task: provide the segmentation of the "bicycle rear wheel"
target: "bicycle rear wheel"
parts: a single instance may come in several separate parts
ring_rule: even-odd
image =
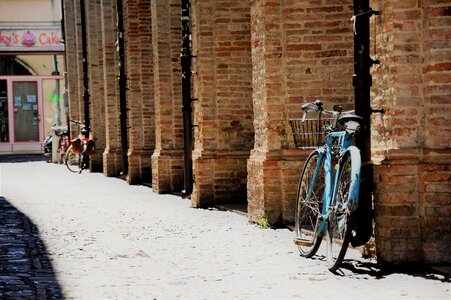
[[[65,163],[68,169],[72,172],[76,173],[81,171],[82,164],[81,155],[73,152],[72,146],[70,146],[67,151],[65,157]]]
[[[333,272],[336,271],[342,262],[348,248],[350,240],[350,232],[349,228],[350,212],[348,205],[348,201],[350,198],[350,193],[351,189],[354,185],[353,180],[358,180],[358,175],[355,177],[355,165],[353,169],[355,163],[351,155],[348,151],[343,157],[341,161],[340,172],[338,179],[338,184],[336,194],[330,205],[330,210],[328,232],[327,259],[329,270]]]
[[[325,187],[324,174],[324,160],[319,158],[319,153],[314,150],[308,157],[304,165],[298,189],[296,214],[295,219],[295,225],[296,237],[294,241],[298,246],[301,255],[308,258],[313,256],[317,252],[322,240],[322,236],[317,236],[317,227],[320,223],[319,218],[321,214],[323,205],[323,196]]]

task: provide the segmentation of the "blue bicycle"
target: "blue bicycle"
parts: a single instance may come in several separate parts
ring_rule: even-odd
[[[292,127],[296,142],[311,140],[314,136],[322,145],[317,145],[316,149],[308,156],[302,170],[298,191],[295,224],[296,235],[294,242],[298,247],[301,255],[308,258],[316,254],[323,238],[327,237],[327,247],[326,256],[329,270],[333,272],[338,269],[346,253],[352,235],[356,233],[350,230],[350,214],[358,207],[360,180],[361,157],[359,149],[353,144],[354,136],[363,123],[363,119],[350,111],[343,112],[340,106],[335,106],[333,111],[324,111],[323,104],[319,99],[314,102],[305,104],[301,107],[304,114],[302,120],[298,123],[312,123],[315,119],[310,119],[306,122],[305,118],[307,113],[316,112],[318,116],[315,121],[324,130],[314,130],[311,124],[299,131],[292,121]]]

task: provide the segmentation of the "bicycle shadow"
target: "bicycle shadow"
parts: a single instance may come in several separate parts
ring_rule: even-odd
[[[446,282],[450,282],[449,278],[426,267],[413,264],[399,265],[395,266],[389,265],[382,265],[374,261],[364,261],[352,259],[345,259],[338,270],[334,274],[341,276],[347,277],[355,275],[363,275],[377,279],[382,279],[390,275],[397,274],[403,274],[426,279]]]
[[[39,231],[35,224],[26,216],[8,202],[5,198],[0,196],[0,299],[63,299],[62,293],[50,260],[44,243],[40,237]]]
[[[383,279],[390,275],[397,274],[403,274],[416,277],[420,277],[425,279],[434,280],[445,282],[450,282],[449,274],[444,274],[426,266],[415,264],[393,265],[385,264],[384,266],[373,259],[360,258],[362,259],[344,259],[340,266],[335,272],[330,273],[341,277],[358,277],[361,279],[366,279],[370,278],[377,279]],[[312,260],[319,261],[325,264],[327,263],[326,255],[318,254],[310,258]]]

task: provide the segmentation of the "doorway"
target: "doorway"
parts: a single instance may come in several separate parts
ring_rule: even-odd
[[[42,92],[42,80],[38,78],[29,76],[9,76],[0,78],[0,154],[25,153],[33,154],[34,153],[43,153],[43,146],[42,146],[44,127],[41,117],[43,105]]]
[[[35,143],[39,143],[39,123],[40,121],[39,106],[37,88],[37,81],[16,81],[12,83],[13,87],[14,115],[14,142]]]
[[[7,86],[7,80],[0,80],[0,143],[10,142],[9,141],[9,124],[8,107]]]

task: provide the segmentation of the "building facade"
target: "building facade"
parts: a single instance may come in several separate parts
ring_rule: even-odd
[[[43,153],[43,140],[53,124],[61,125],[66,122],[66,113],[63,99],[64,87],[64,81],[62,75],[65,69],[64,56],[64,46],[62,38],[61,21],[61,1],[44,0],[36,1],[12,1],[2,0],[0,4],[0,154],[13,153]]]
[[[353,1],[213,0],[191,0],[192,79],[193,141],[193,190],[191,198],[193,207],[208,207],[227,204],[246,205],[250,222],[256,222],[265,217],[272,225],[293,223],[297,185],[303,162],[309,151],[295,148],[289,120],[301,116],[300,105],[320,97],[328,108],[339,102],[346,110],[354,107],[353,72]],[[424,262],[429,263],[450,262],[448,251],[451,239],[450,224],[450,83],[449,4],[445,1],[381,1],[371,1],[371,7],[382,11],[381,17],[372,18],[372,56],[382,63],[372,69],[373,81],[371,107],[385,109],[385,114],[372,115],[372,153],[374,165],[373,199],[375,216],[375,237],[379,261],[390,263]],[[97,152],[92,161],[92,169],[101,171],[107,176],[118,176],[124,169],[121,159],[126,152],[128,183],[150,183],[155,193],[173,193],[183,190],[183,136],[180,55],[181,41],[181,4],[179,0],[122,0],[125,46],[126,94],[126,128],[121,124],[120,85],[117,76],[121,60],[118,51],[117,0],[90,1],[85,5],[87,33],[91,125],[95,133]],[[79,0],[64,0],[70,114],[72,118],[83,118],[82,44],[80,12],[82,8]],[[122,137],[127,134],[125,147]]]

